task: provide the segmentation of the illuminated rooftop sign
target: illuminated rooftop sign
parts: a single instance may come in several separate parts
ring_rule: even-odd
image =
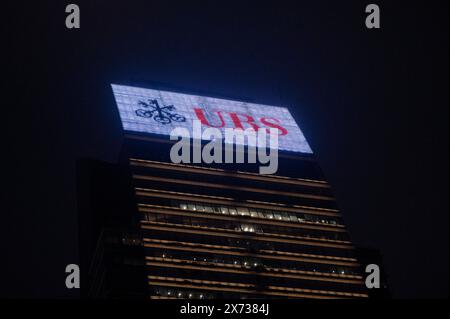
[[[193,121],[196,120],[201,122],[203,128],[214,127],[222,131],[226,128],[244,129],[251,128],[257,130],[261,128],[276,128],[279,134],[278,141],[278,149],[295,152],[306,153],[313,153],[302,132],[289,112],[286,108],[224,99],[141,88],[112,84],[112,88],[120,115],[124,131],[166,135],[170,135],[171,131],[177,127],[181,127],[192,131]]]

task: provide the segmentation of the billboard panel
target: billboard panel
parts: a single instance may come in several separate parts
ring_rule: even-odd
[[[256,130],[260,128],[275,128],[278,132],[278,149],[288,151],[304,153],[313,153],[299,127],[289,112],[287,108],[195,95],[112,84],[112,88],[119,112],[124,131],[168,135],[176,127],[185,128],[192,132],[194,119],[201,122],[202,128],[213,127],[220,129],[224,135],[224,128],[239,128],[243,129],[252,128]]]

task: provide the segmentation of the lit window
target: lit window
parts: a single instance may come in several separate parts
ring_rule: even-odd
[[[221,213],[224,214],[228,214],[229,212],[228,213],[228,208],[226,207],[221,207]]]
[[[273,219],[274,217],[272,213],[273,212],[267,211],[266,211],[264,215],[265,215],[266,218]]]
[[[204,206],[204,211],[210,213],[214,212],[213,211],[213,208],[209,206]]]
[[[243,230],[245,232],[254,232],[255,230],[256,229],[252,226],[248,225],[241,225],[241,230]]]
[[[238,214],[242,216],[249,216],[249,212],[247,208],[240,207],[236,210],[238,210]]]
[[[258,216],[258,212],[254,210],[250,210],[250,216],[253,217],[257,217]]]
[[[237,213],[236,209],[232,208],[230,208],[229,211],[231,215],[236,215]]]
[[[186,210],[188,207],[186,203],[180,203],[180,208],[184,210]]]

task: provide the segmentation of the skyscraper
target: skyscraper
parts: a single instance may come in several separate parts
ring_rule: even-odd
[[[80,228],[82,267],[89,268],[84,295],[92,297],[139,297],[157,299],[185,298],[200,299],[227,298],[366,298],[367,294],[353,247],[329,185],[326,181],[302,132],[286,108],[164,91],[112,85],[125,134],[120,165],[80,162],[79,169]],[[193,119],[199,121],[203,127],[212,127],[222,132],[227,128],[277,129],[278,133],[278,168],[276,174],[260,174],[259,163],[209,163],[193,160],[189,163],[174,163],[170,155],[173,146],[178,140],[170,140],[168,134],[176,128],[194,131]],[[251,145],[250,141],[236,141],[233,150],[249,156]],[[211,139],[200,135],[197,146],[200,150]],[[189,138],[193,145],[192,153],[196,152],[193,134]],[[221,141],[224,150],[228,141]]]

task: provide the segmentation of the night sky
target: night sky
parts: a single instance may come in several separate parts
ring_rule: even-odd
[[[0,297],[76,297],[78,292],[65,289],[65,265],[78,262],[76,184],[75,160],[88,157],[113,162],[117,162],[122,136],[121,126],[109,83],[136,84],[142,86],[156,82],[179,88],[288,107],[301,127],[334,190],[354,244],[378,248],[382,252],[393,295],[400,298],[448,297],[448,1],[373,1],[381,6],[381,30],[368,30],[364,26],[366,1],[297,1],[290,4],[253,2],[245,4],[181,2],[177,4],[166,1],[57,1],[40,1],[33,4],[2,5],[2,80],[2,135],[1,248]],[[64,8],[69,3],[79,4],[81,11],[81,29],[66,30]]]

